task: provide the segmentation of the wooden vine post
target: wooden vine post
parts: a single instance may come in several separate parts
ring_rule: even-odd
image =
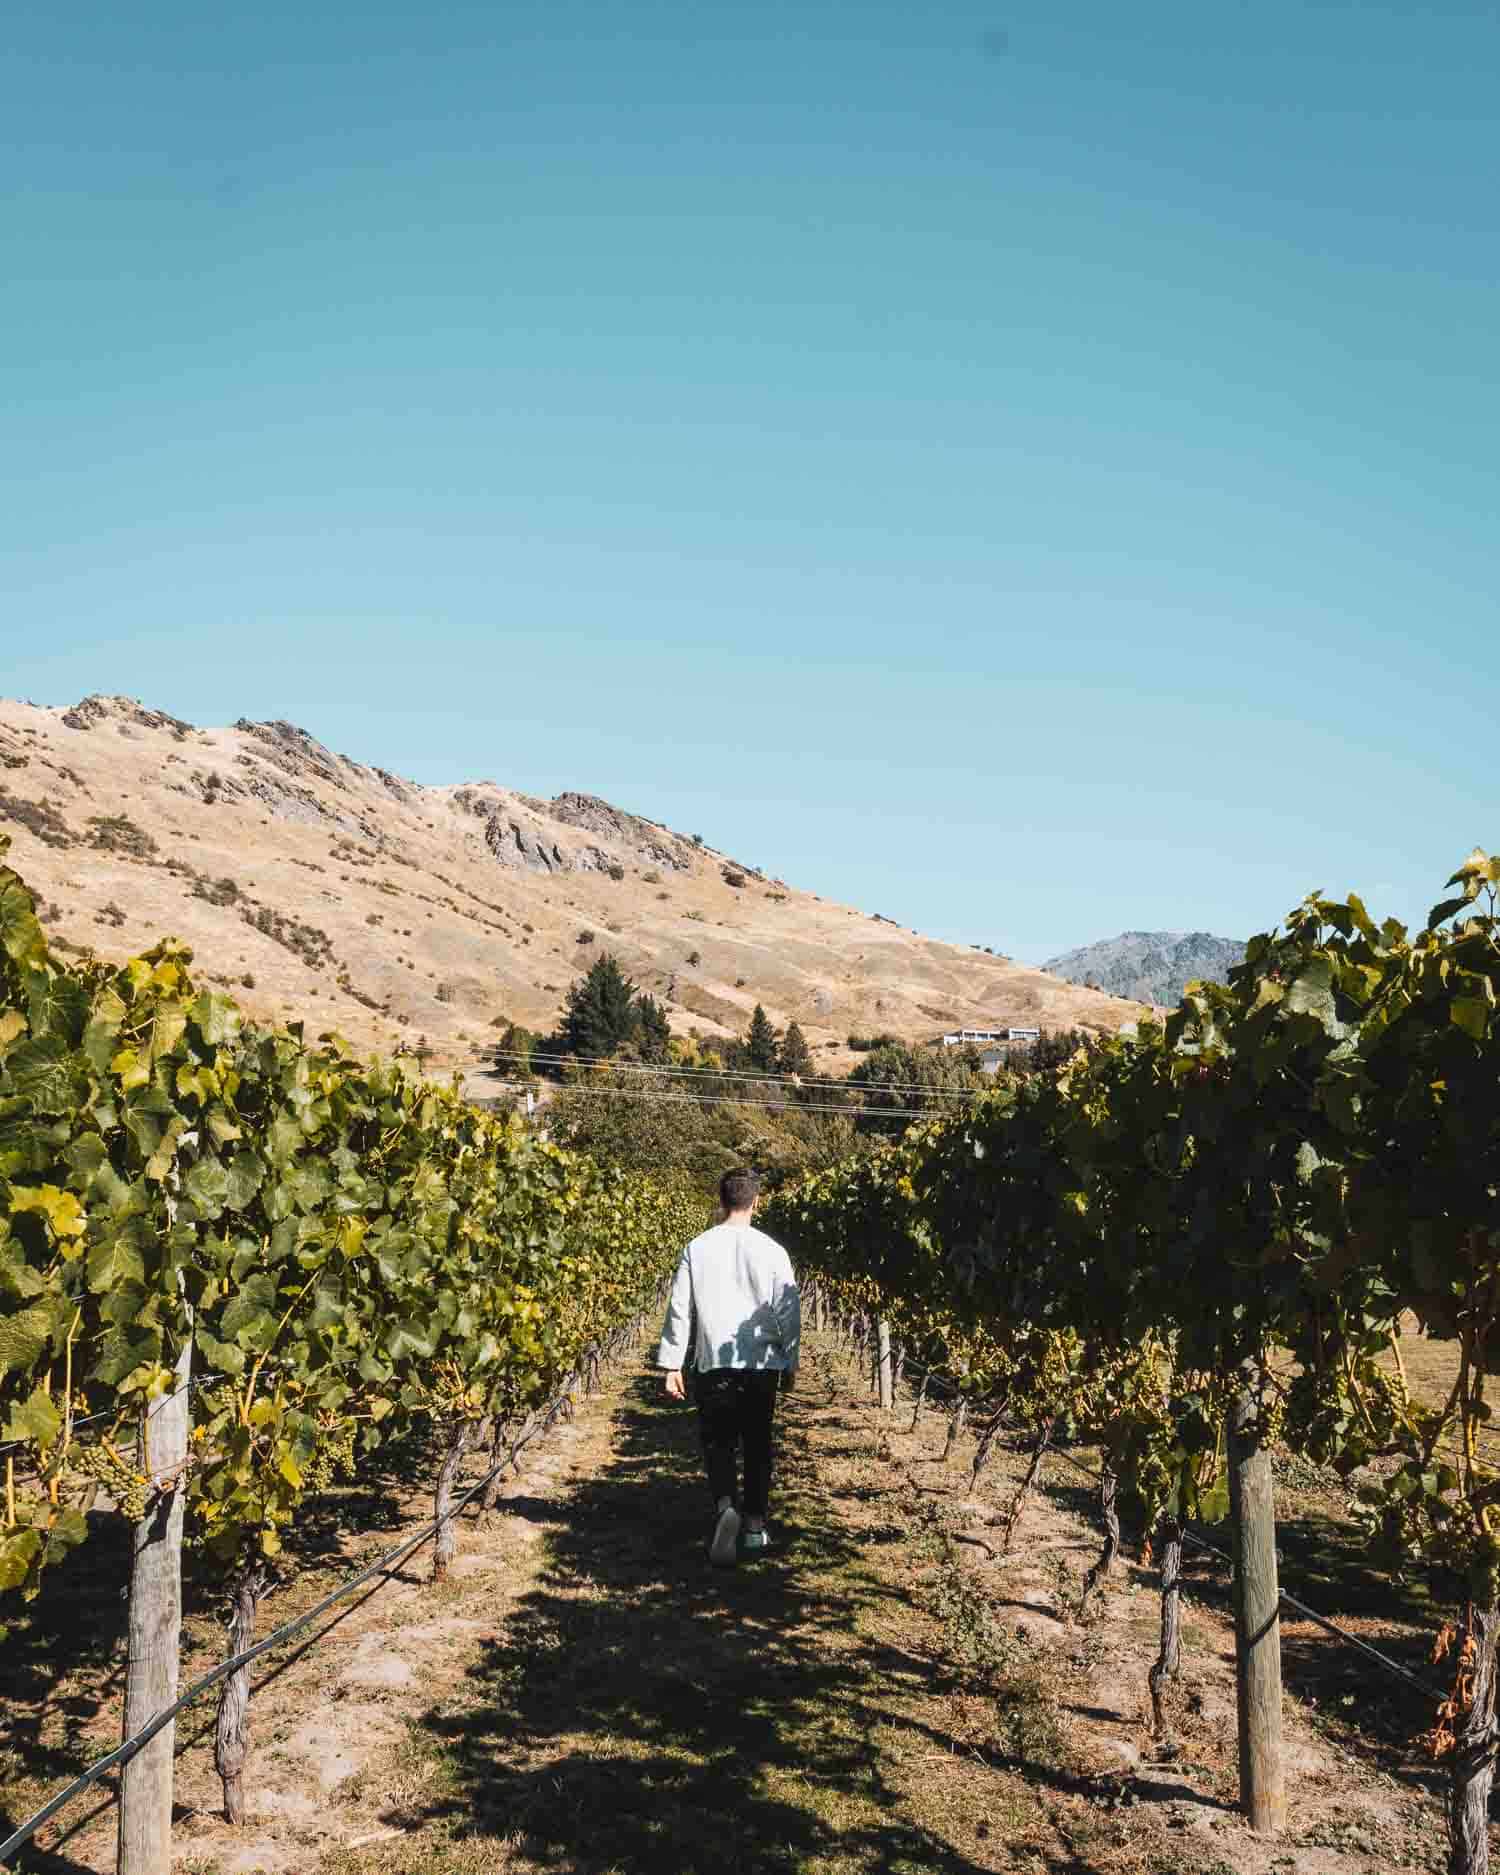
[[[1270,1453],[1261,1437],[1262,1387],[1258,1362],[1243,1363],[1229,1422],[1229,1476],[1235,1570],[1234,1599],[1236,1642],[1239,1755],[1241,1803],[1253,1830],[1273,1834],[1285,1825],[1286,1809],[1282,1739],[1281,1650],[1273,1484]]]
[[[131,1738],[178,1698],[182,1607],[182,1549],[185,1495],[179,1477],[189,1449],[189,1398],[192,1346],[188,1341],[176,1362],[174,1391],[143,1410],[139,1434],[139,1464],[148,1477],[165,1479],[132,1531],[122,1739]],[[122,1767],[116,1875],[163,1875],[170,1868],[175,1722],[167,1725]]]
[[[877,1332],[877,1359],[876,1364],[879,1407],[889,1411],[894,1406],[894,1393],[891,1338],[889,1321],[883,1315],[878,1319]]]

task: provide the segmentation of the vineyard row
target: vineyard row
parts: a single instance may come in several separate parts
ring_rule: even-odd
[[[194,987],[188,952],[167,942],[121,966],[54,958],[0,835],[0,1404],[6,1450],[0,1589],[34,1595],[40,1578],[113,1514],[129,1522],[131,1557],[123,1737],[136,1736],[177,1700],[184,1540],[222,1577],[232,1606],[228,1654],[251,1647],[261,1604],[287,1566],[284,1538],[306,1500],[395,1438],[436,1429],[434,1576],[449,1568],[456,1536],[451,1504],[465,1455],[485,1445],[497,1459],[527,1419],[573,1383],[592,1384],[606,1345],[652,1303],[683,1241],[701,1226],[702,1203],[691,1192],[594,1165],[391,1064],[358,1062],[339,1039],[249,1023],[230,999]],[[152,1875],[169,1864],[173,1728],[168,1724],[124,1766],[120,1811],[120,1875]],[[244,1665],[222,1681],[215,1751],[231,1821],[243,1817],[249,1682]]]
[[[1450,1764],[1451,1875],[1488,1870],[1488,1810],[1496,1743],[1496,1641],[1500,1626],[1500,1470],[1484,1456],[1490,1376],[1500,1361],[1500,862],[1476,851],[1419,933],[1371,919],[1359,899],[1309,898],[1276,933],[1254,938],[1227,985],[1194,984],[1174,1014],[1081,1053],[1055,1073],[1011,1079],[968,1111],[932,1119],[886,1149],[811,1175],[775,1194],[765,1220],[844,1320],[870,1324],[877,1366],[891,1367],[894,1348],[954,1375],[966,1402],[989,1409],[975,1465],[982,1466],[1002,1412],[1031,1429],[1034,1474],[1051,1439],[1067,1432],[1101,1447],[1103,1546],[1083,1592],[1085,1604],[1119,1550],[1121,1502],[1136,1506],[1161,1571],[1162,1645],[1149,1686],[1159,1727],[1180,1665],[1180,1565],[1186,1525],[1231,1520],[1235,1573],[1242,1804],[1256,1829],[1279,1830],[1285,1818],[1272,1447],[1280,1442],[1348,1478],[1370,1551],[1399,1569],[1419,1559],[1456,1584],[1454,1687],[1425,1743]],[[1398,1331],[1408,1310],[1428,1335],[1452,1343],[1454,1380],[1446,1400],[1423,1400],[1406,1384]],[[1023,1506],[1025,1485],[1004,1522],[1008,1544]]]

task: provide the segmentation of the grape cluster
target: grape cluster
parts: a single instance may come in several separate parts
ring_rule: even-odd
[[[68,1452],[68,1463],[71,1469],[97,1484],[108,1493],[122,1514],[132,1522],[139,1522],[145,1517],[152,1490],[151,1479],[133,1464],[122,1458],[116,1450],[102,1442],[79,1443]]]
[[[336,1480],[352,1478],[355,1471],[355,1452],[356,1428],[352,1420],[325,1432],[318,1450],[303,1472],[304,1483],[309,1491],[316,1492],[326,1491]]]

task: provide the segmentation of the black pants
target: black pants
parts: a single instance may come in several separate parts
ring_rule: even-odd
[[[709,1487],[714,1499],[736,1496],[736,1447],[744,1448],[744,1485],[742,1507],[747,1514],[763,1518],[767,1512],[772,1463],[772,1427],[780,1374],[775,1370],[713,1369],[697,1373],[695,1388]]]

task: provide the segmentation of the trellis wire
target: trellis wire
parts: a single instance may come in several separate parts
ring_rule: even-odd
[[[513,1445],[505,1456],[467,1486],[443,1518],[433,1518],[313,1605],[250,1647],[224,1661],[193,1683],[185,1693],[132,1737],[92,1764],[0,1844],[0,1864],[4,1863],[62,1809],[114,1769],[126,1763],[195,1700],[232,1673],[285,1642],[376,1575],[390,1570],[435,1536],[440,1526],[452,1520],[537,1437],[551,1428],[578,1378],[575,1374],[557,1394],[540,1422]]]
[[[1300,1617],[1309,1621],[1420,1691],[1424,1696],[1440,1700],[1448,1696],[1447,1692],[1400,1664],[1360,1637],[1349,1632],[1278,1585],[1279,1600]],[[1213,1556],[1233,1570],[1233,1558],[1225,1551],[1185,1528],[1182,1540],[1193,1548]],[[961,1391],[961,1382],[944,1370],[929,1368],[908,1360],[907,1371],[922,1374],[955,1392]],[[1052,1453],[1096,1484],[1103,1482],[1100,1474],[1054,1442],[1051,1447]],[[1020,1422],[1000,1416],[999,1422],[1007,1431],[1026,1432],[1033,1430]]]

